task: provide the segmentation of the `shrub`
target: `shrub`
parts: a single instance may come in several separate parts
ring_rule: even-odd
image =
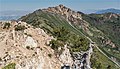
[[[3,29],[7,28],[8,30],[10,27],[10,23],[5,23],[4,27],[3,28]]]
[[[54,36],[57,37],[58,40],[62,41],[66,41],[68,37],[69,31],[64,27],[57,27],[59,28],[54,28],[53,33]]]
[[[15,28],[15,31],[21,31],[26,29],[26,27],[21,25],[17,25]]]
[[[3,68],[1,69],[15,69],[16,64],[15,63],[11,63],[9,64]]]
[[[52,54],[48,54],[48,55],[51,59],[52,55]]]
[[[62,41],[56,40],[52,40],[50,41],[51,47],[52,49],[57,50],[58,50],[58,47],[63,47],[64,45]]]
[[[70,48],[71,46],[71,51],[74,52],[86,51],[88,49],[89,45],[89,44],[88,40],[82,37],[74,35],[70,35],[69,40],[68,42],[71,43]]]
[[[25,47],[28,49],[30,49],[30,47],[28,46]]]

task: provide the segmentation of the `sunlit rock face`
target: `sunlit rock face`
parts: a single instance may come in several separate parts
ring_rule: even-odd
[[[32,37],[28,36],[25,42],[25,47],[29,46],[32,47],[37,47],[37,43],[36,42]]]
[[[62,53],[59,58],[62,63],[64,63],[64,64],[72,67],[73,62],[73,58],[71,56],[69,49],[68,50],[67,45],[64,46],[64,51]]]
[[[71,20],[72,18],[72,20],[76,18],[82,19],[81,14],[78,12],[76,12],[72,10],[71,9],[64,6],[64,5],[60,5],[55,7],[50,7],[46,9],[43,9],[43,11],[45,11],[55,13],[60,14],[66,17],[66,19]]]

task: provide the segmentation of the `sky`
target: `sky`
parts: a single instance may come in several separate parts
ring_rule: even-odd
[[[21,10],[28,11],[35,10],[43,8],[52,7],[57,5],[62,4],[68,7],[74,9],[72,10],[83,11],[91,11],[95,10],[104,9],[113,8],[120,9],[120,0],[0,0],[0,11],[16,10]]]

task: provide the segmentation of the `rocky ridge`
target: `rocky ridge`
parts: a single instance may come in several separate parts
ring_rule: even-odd
[[[82,30],[87,31],[85,32],[92,36],[94,35],[89,31],[89,23],[82,19],[82,16],[84,13],[77,11],[72,10],[69,8],[61,4],[59,5],[54,7],[50,7],[45,9],[42,9],[42,11],[50,12],[50,13],[62,15],[64,19],[65,18],[71,25],[79,26],[79,28],[84,29]]]
[[[9,21],[10,22],[6,21],[5,22],[1,22],[0,25],[0,39],[1,37],[0,42],[0,59],[1,57],[0,64],[0,68],[4,67],[6,65],[11,63],[15,63],[16,64],[15,69],[59,69],[65,64],[63,63],[72,64],[72,59],[69,51],[66,47],[64,52],[65,53],[61,54],[61,58],[55,56],[57,55],[54,54],[54,50],[49,47],[51,46],[47,46],[47,45],[51,39],[55,39],[51,36],[48,35],[44,32],[45,31],[39,28],[34,28],[26,23],[24,22],[19,22],[11,21],[13,22]],[[25,28],[23,31],[21,28],[17,28],[18,26],[20,27],[24,26]],[[6,23],[10,24],[10,26],[6,25],[6,28],[3,29],[3,27],[4,27]],[[63,59],[62,57],[67,57],[67,59]]]

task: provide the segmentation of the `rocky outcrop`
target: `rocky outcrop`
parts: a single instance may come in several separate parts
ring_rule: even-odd
[[[62,15],[64,18],[72,23],[79,23],[78,20],[82,20],[82,18],[80,12],[76,12],[72,10],[71,9],[66,7],[62,5],[61,5],[54,7],[50,7],[46,9],[42,9],[42,11],[45,11],[58,14]]]
[[[20,23],[14,22],[1,22],[0,27],[1,27],[0,30],[0,60],[1,58],[0,63],[0,68],[1,68],[10,63],[15,63],[16,65],[16,69],[60,69],[63,64],[65,63],[64,61],[71,63],[72,59],[71,60],[70,54],[68,49],[65,49],[65,52],[63,52],[63,56],[65,57],[60,58],[56,57],[55,53],[54,55],[54,50],[50,48],[52,47],[46,45],[47,42],[48,44],[50,40],[54,38],[51,36],[50,36],[44,32],[45,31],[39,28],[33,28],[33,27],[29,25],[24,22],[18,22]],[[23,26],[25,26],[25,28],[24,30],[19,27],[17,31],[15,29],[18,25]],[[5,24],[6,23],[10,23],[10,24],[9,28],[4,28],[3,30],[3,28]],[[66,57],[65,59],[63,58]],[[61,62],[62,61],[64,62]]]
[[[62,5],[61,5],[54,7],[50,7],[46,9],[43,9],[43,11],[45,11],[59,14],[65,16],[66,19],[73,21],[75,17],[76,18],[82,19],[81,14],[78,12],[76,12],[72,10],[71,9],[66,7]]]
[[[54,7],[50,7],[46,9],[42,9],[42,11],[44,11],[56,14],[62,15],[70,24],[77,25],[78,26],[79,24],[79,28],[83,29],[83,30],[91,36],[93,36],[93,35],[89,30],[89,23],[88,23],[84,20],[82,18],[82,14],[84,13],[77,11],[79,12],[74,11],[69,8],[68,8],[65,6],[60,4],[59,6]]]
[[[73,64],[73,69],[92,69],[90,60],[91,58],[91,56],[93,52],[93,48],[92,47],[94,46],[91,42],[89,46],[90,47],[88,51],[84,52],[73,52],[74,63]]]
[[[109,39],[101,36],[97,36],[101,39],[101,43],[106,45],[104,46],[108,46],[107,45],[111,47],[112,48],[116,48],[117,46]]]
[[[68,48],[67,49],[67,45],[64,46],[64,51],[62,53],[59,58],[60,60],[63,64],[64,67],[64,65],[72,67],[73,61],[73,59]]]

